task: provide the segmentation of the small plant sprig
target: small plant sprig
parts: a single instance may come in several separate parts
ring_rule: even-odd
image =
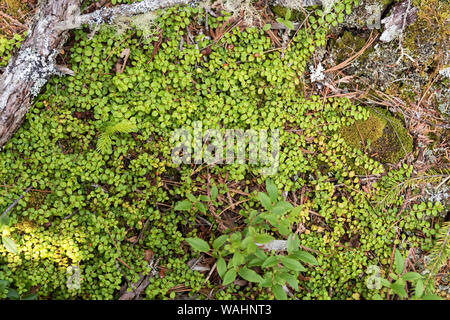
[[[128,133],[133,132],[137,130],[137,126],[129,120],[124,120],[116,124],[106,126],[104,130],[100,135],[98,139],[97,146],[97,151],[101,153],[105,153],[111,148],[112,142],[111,138],[114,134],[123,133]]]
[[[292,11],[291,9],[287,9],[286,12],[285,17],[283,18],[280,17],[275,20],[285,26],[290,30],[294,30],[294,25],[292,21],[290,21],[292,13]]]
[[[222,280],[224,286],[231,284],[239,276],[246,281],[254,283],[263,288],[270,288],[276,299],[283,300],[287,299],[287,284],[296,292],[299,288],[298,279],[300,272],[308,271],[302,262],[313,266],[320,264],[313,255],[300,249],[300,241],[296,234],[292,233],[289,223],[285,216],[293,210],[299,210],[286,201],[278,201],[278,190],[273,182],[267,179],[266,184],[267,193],[262,192],[258,193],[258,200],[267,211],[260,213],[254,209],[250,214],[244,230],[222,235],[214,240],[211,247],[205,240],[198,238],[185,238],[194,250],[202,252],[210,252],[216,259],[217,271]],[[269,249],[270,243],[276,239],[271,233],[277,233],[287,238],[286,243],[285,254],[281,254]],[[186,209],[199,204],[199,199],[194,198],[180,202],[176,205],[176,209]],[[262,270],[262,274],[258,273],[257,270]]]

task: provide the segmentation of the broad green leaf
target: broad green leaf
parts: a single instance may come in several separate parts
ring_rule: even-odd
[[[274,240],[274,237],[270,235],[263,233],[261,234],[256,234],[254,238],[256,243],[263,244],[268,243],[273,240]]]
[[[242,234],[240,232],[236,232],[232,234],[230,238],[230,240],[233,244],[234,243],[241,240],[242,238]]]
[[[181,211],[186,211],[191,209],[192,207],[192,203],[190,201],[186,200],[178,202],[175,206],[174,209],[174,210]]]
[[[5,280],[0,280],[0,292],[2,291],[8,286],[9,282]]]
[[[291,209],[291,214],[294,216],[298,215],[303,208],[303,206],[301,205],[299,206],[297,206]]]
[[[197,200],[191,193],[187,193],[186,196],[188,199],[189,200],[194,203],[198,201]]]
[[[278,194],[278,190],[275,184],[269,179],[267,179],[266,182],[266,189],[271,201],[271,202],[275,202],[277,200]]]
[[[294,290],[298,290],[298,279],[293,275],[289,273],[285,272],[284,271],[281,276]]]
[[[283,24],[289,29],[292,30],[294,29],[294,24],[290,21],[285,20]]]
[[[263,278],[257,273],[253,270],[252,270],[245,267],[243,268],[241,268],[238,273],[243,279],[248,281],[251,282],[259,283],[263,282]]]
[[[421,297],[423,295],[424,291],[424,284],[422,280],[423,279],[419,279],[416,284],[415,289],[415,296],[417,299]]]
[[[276,299],[279,300],[287,300],[287,296],[286,293],[282,287],[282,286],[277,284],[272,287],[272,290]]]
[[[32,293],[34,294],[30,294],[25,296],[20,300],[37,300],[37,296],[38,297],[36,293]]]
[[[389,272],[389,276],[394,280],[397,280],[399,277],[398,278],[397,274],[391,272],[390,274]]]
[[[210,249],[209,244],[205,241],[199,238],[186,238],[185,240],[190,244],[192,248],[198,251],[203,252],[208,252]]]
[[[252,267],[261,266],[264,261],[264,259],[261,259],[257,257],[252,258],[249,262],[248,261],[247,267]]]
[[[289,254],[293,253],[294,251],[298,249],[298,246],[296,242],[297,236],[298,235],[292,234],[293,235],[289,236],[286,244],[286,247]]]
[[[247,236],[247,237],[243,239],[240,245],[241,250],[242,249],[244,249],[250,246],[251,243],[253,243],[253,237],[249,236]]]
[[[241,252],[235,252],[232,258],[232,263],[234,267],[237,267],[243,264],[244,264],[245,260],[245,256],[240,253]]]
[[[285,18],[286,22],[288,19],[289,21],[291,17],[292,11],[291,9],[287,9],[285,14]]]
[[[7,298],[15,300],[20,298],[20,297],[18,293],[15,289],[10,288],[8,289]]]
[[[272,203],[270,199],[266,193],[260,192],[258,194],[258,199],[266,210],[270,210],[272,207]]]
[[[196,201],[195,206],[198,210],[204,214],[208,213],[207,212],[207,209],[206,208],[202,203],[198,202],[197,203]]]
[[[260,217],[266,220],[271,224],[274,226],[278,224],[277,216],[275,214],[271,213],[264,213],[260,215]]]
[[[286,220],[282,220],[279,224],[280,225],[276,226],[279,233],[285,236],[289,235],[291,231],[291,227],[289,223],[290,222]]]
[[[263,27],[263,31],[267,31],[271,28],[271,24],[265,24]]]
[[[443,298],[437,295],[431,294],[423,296],[422,295],[422,300],[444,300]]]
[[[408,272],[401,276],[403,277],[400,277],[406,281],[414,281],[422,278],[422,277],[419,273],[415,272]]]
[[[282,272],[275,272],[274,274],[273,285],[277,284],[283,286],[285,285],[286,281],[282,276]]]
[[[9,219],[8,215],[6,214],[2,215],[0,215],[0,227],[3,226],[5,226],[9,225],[10,220]]]
[[[301,260],[301,261],[315,266],[319,264],[315,257],[310,253],[305,251],[299,251],[294,254],[297,259]]]
[[[218,188],[215,186],[214,185],[211,189],[211,199],[212,201],[216,200],[216,199],[218,195]]]
[[[269,273],[265,273],[264,276],[262,284],[261,282],[260,285],[263,287],[268,288],[273,286],[272,278],[272,274],[271,272]]]
[[[301,263],[294,259],[283,256],[281,256],[280,259],[281,263],[287,268],[294,271],[306,271],[306,269]]]
[[[220,277],[223,278],[224,275],[226,271],[226,264],[225,260],[221,257],[217,260],[216,264],[217,270]]]
[[[13,240],[8,237],[3,236],[2,239],[3,244],[5,247],[10,253],[17,254],[18,252],[17,246],[14,240]]]
[[[391,283],[386,279],[384,278],[380,278],[380,282],[383,286],[388,287],[390,287]]]
[[[233,268],[229,270],[225,273],[225,274],[223,278],[223,285],[227,285],[233,282],[236,278],[236,272]]]
[[[261,267],[263,268],[267,268],[272,267],[276,265],[277,265],[278,261],[278,257],[276,256],[270,256],[264,261]]]
[[[253,241],[249,243],[245,250],[249,255],[252,254],[256,254],[254,253],[258,252],[258,247]]]
[[[394,293],[398,295],[398,296],[402,298],[406,298],[407,296],[407,294],[404,288],[404,283],[402,282],[396,281],[390,285],[390,287]]]
[[[255,252],[255,256],[256,256],[262,260],[266,260],[267,259],[267,255],[264,251],[264,250],[257,248]]]
[[[289,202],[283,201],[279,201],[281,202],[276,203],[271,210],[272,210],[272,212],[278,215],[282,215],[288,212],[293,209],[293,207]]]
[[[404,266],[404,260],[399,250],[397,249],[395,250],[394,259],[394,263],[395,271],[397,274],[401,274],[403,272]]]

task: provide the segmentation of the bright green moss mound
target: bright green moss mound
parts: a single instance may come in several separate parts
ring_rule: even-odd
[[[200,236],[211,242],[228,230],[219,230],[217,219],[223,219],[230,229],[242,229],[242,224],[252,212],[263,210],[256,197],[266,178],[260,175],[261,165],[176,165],[170,160],[173,143],[170,139],[173,130],[201,121],[204,129],[280,129],[280,167],[272,178],[287,200],[302,206],[302,211],[287,218],[291,230],[304,230],[299,236],[301,245],[315,250],[320,265],[303,272],[308,281],[301,281],[302,290],[295,292],[295,299],[347,299],[356,294],[370,300],[378,291],[368,290],[366,269],[371,263],[388,270],[393,243],[403,250],[415,245],[427,249],[432,243],[431,237],[435,232],[430,222],[443,209],[439,203],[404,208],[401,222],[398,217],[403,200],[401,195],[393,195],[392,188],[411,175],[411,166],[385,174],[382,164],[345,142],[340,133],[341,128],[370,118],[369,111],[342,98],[303,97],[301,87],[306,64],[316,46],[324,45],[326,31],[330,23],[315,24],[314,31],[299,29],[286,51],[276,50],[264,31],[256,28],[234,29],[220,38],[212,39],[200,34],[187,34],[186,27],[190,24],[197,30],[205,23],[204,11],[193,8],[173,8],[162,14],[155,23],[158,27],[150,38],[134,28],[118,35],[112,28],[102,28],[91,40],[83,30],[76,31],[70,61],[74,76],[52,79],[38,98],[22,126],[0,153],[0,213],[20,196],[25,195],[10,213],[10,224],[3,228],[2,235],[16,242],[17,252],[0,245],[0,278],[22,295],[35,291],[40,299],[80,298],[85,299],[117,299],[121,285],[138,281],[139,274],[151,272],[146,255],[150,250],[159,261],[158,274],[147,287],[144,299],[172,299],[177,289],[203,300],[209,292],[217,299],[256,299],[273,298],[273,293],[265,287],[230,286],[224,289],[216,275],[205,282],[205,274],[189,269],[186,262],[200,255],[186,246],[185,238]],[[205,198],[213,184],[218,188],[217,203],[206,209],[199,206],[176,212],[173,207],[191,194]],[[103,152],[97,151],[98,141],[107,128],[124,122],[132,124],[137,130],[111,133],[109,147]],[[383,176],[368,193],[355,173],[362,168],[369,174]],[[79,266],[81,275],[80,288],[67,287],[67,266]],[[228,14],[217,18],[208,17],[209,27],[215,29],[227,21]],[[122,51],[130,49],[128,61],[121,74]],[[0,298],[5,297],[8,291],[3,285],[0,289]],[[282,235],[270,230],[275,238],[284,239]]]
[[[380,109],[370,109],[370,117],[366,120],[361,120],[350,126],[343,127],[340,132],[348,145],[357,148],[365,149],[368,146],[370,154],[383,163],[396,163],[405,157],[412,151],[413,145],[412,137],[407,132],[400,120],[392,116],[384,110]]]

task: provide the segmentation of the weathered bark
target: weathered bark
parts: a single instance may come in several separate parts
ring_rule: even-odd
[[[113,21],[118,17],[138,15],[157,10],[162,7],[169,7],[177,5],[187,5],[191,0],[144,0],[144,1],[120,5],[110,8],[103,8],[88,14],[72,16],[69,20],[59,23],[55,26],[55,30],[61,31],[78,28],[82,25],[86,24],[93,25],[99,25],[105,23],[109,23]]]
[[[26,37],[19,50],[10,60],[8,65],[0,79],[0,148],[8,141],[23,121],[31,105],[34,98],[52,75],[59,74],[72,74],[69,69],[55,65],[55,59],[67,37],[67,30],[77,28],[84,24],[95,25],[113,22],[117,17],[130,16],[144,13],[171,6],[188,4],[191,0],[144,0],[133,4],[121,5],[111,8],[103,8],[88,14],[80,15],[80,0],[42,0],[35,17]],[[308,6],[320,4],[322,0],[271,0],[270,3],[289,7],[301,5]]]

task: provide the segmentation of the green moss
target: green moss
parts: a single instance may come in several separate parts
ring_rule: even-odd
[[[370,109],[370,115],[368,119],[356,121],[354,125],[344,127],[339,131],[348,145],[357,148],[363,149],[367,147],[370,154],[373,154],[376,159],[383,163],[396,163],[407,155],[413,148],[413,143],[412,138],[402,124],[401,120],[394,117],[384,110],[380,109]]]
[[[430,0],[425,0],[421,1],[413,1],[413,5],[418,8],[417,18],[416,22],[407,28],[404,36],[403,45],[418,63],[423,76],[429,69],[433,69],[439,64],[439,60],[442,59],[442,52],[445,52],[450,32],[447,23],[450,16],[450,5],[448,1]]]

